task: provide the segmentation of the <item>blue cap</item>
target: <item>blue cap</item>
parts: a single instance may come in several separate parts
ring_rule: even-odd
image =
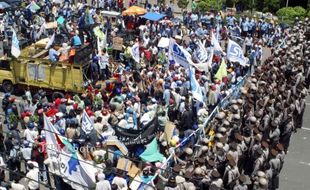
[[[28,125],[29,130],[30,129],[33,129],[35,126],[33,122],[30,122]]]

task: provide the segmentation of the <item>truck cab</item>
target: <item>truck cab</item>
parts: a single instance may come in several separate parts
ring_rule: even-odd
[[[10,59],[4,56],[0,58],[0,84],[2,84],[2,87],[5,92],[12,92],[14,87],[15,81],[14,75],[12,69],[12,67],[10,63]]]

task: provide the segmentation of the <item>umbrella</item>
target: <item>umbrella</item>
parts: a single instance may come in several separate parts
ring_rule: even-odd
[[[4,9],[12,7],[8,4],[9,3],[4,2],[0,2],[0,9]]]
[[[106,144],[106,145],[115,146],[125,155],[129,154],[128,153],[128,150],[126,146],[116,138],[112,136],[111,136],[107,139]]]
[[[137,15],[142,15],[146,13],[147,13],[146,9],[136,6],[132,6],[130,7],[126,10],[122,12],[123,17],[124,16]]]
[[[154,21],[158,21],[162,19],[165,15],[163,14],[155,13],[153,12],[149,12],[144,15],[140,17],[147,19],[148,20]]]

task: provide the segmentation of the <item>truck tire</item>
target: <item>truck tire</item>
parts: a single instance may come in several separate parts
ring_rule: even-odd
[[[65,97],[63,93],[59,92],[54,92],[52,95],[52,99],[54,102],[57,98],[61,98],[60,99]]]
[[[14,86],[12,82],[8,80],[5,80],[4,82],[3,80],[2,87],[5,93],[12,93],[14,90]]]

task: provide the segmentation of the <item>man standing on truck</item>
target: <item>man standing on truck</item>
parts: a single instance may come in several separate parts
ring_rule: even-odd
[[[99,55],[99,60],[100,74],[100,78],[101,80],[105,80],[109,78],[109,55],[107,53],[105,48],[104,48],[101,55]]]
[[[49,50],[49,60],[53,62],[54,63],[58,61],[59,59],[59,52],[54,49],[54,45],[52,45],[52,46]]]

